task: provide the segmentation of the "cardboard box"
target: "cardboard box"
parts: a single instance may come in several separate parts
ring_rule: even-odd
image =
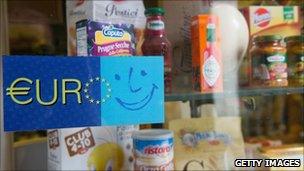
[[[146,22],[146,18],[144,14],[145,7],[142,0],[134,1],[124,1],[102,0],[103,1],[97,0],[77,0],[73,1],[71,0],[67,0],[66,3],[67,28],[68,37],[68,55],[77,55],[76,48],[76,22],[86,19],[94,21],[112,23],[119,24],[117,23],[132,24],[135,26],[136,41],[139,42],[143,39],[143,35]],[[138,42],[137,51],[137,55],[141,55],[140,44]]]
[[[219,25],[219,21],[216,16],[208,15],[199,15],[194,17],[191,25],[192,49],[192,58],[193,78],[193,82],[194,90],[200,91],[204,93],[223,92],[222,64],[222,60],[220,47],[220,43],[219,36],[220,38]]]
[[[133,131],[138,130],[138,126],[121,126],[117,127],[96,127],[78,128],[74,128],[55,130],[48,130],[48,170],[133,170],[133,148],[131,135]]]
[[[251,6],[241,10],[247,20],[251,36],[262,35],[270,35],[277,34],[283,37],[294,35],[300,35],[300,27],[299,10],[297,6]]]

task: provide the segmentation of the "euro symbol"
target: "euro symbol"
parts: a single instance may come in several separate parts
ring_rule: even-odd
[[[7,92],[6,95],[9,95],[13,101],[17,103],[18,104],[22,105],[26,105],[32,102],[32,98],[28,99],[24,101],[19,100],[14,96],[24,96],[29,94],[30,87],[15,87],[16,84],[20,82],[26,82],[32,85],[33,81],[27,78],[22,77],[17,79],[13,82],[12,83],[9,88],[6,89]]]

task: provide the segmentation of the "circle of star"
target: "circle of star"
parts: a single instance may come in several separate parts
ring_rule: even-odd
[[[85,87],[83,91],[84,91],[85,95],[85,98],[90,102],[88,103],[99,105],[106,102],[111,96],[111,86],[109,82],[105,79],[101,77],[97,77],[93,78],[90,78],[88,82],[85,83]],[[90,94],[89,92],[90,88],[91,85],[95,83],[98,83],[105,84],[106,88],[107,91],[105,96],[98,100],[99,99],[94,99]]]

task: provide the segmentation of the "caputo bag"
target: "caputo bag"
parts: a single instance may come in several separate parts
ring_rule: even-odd
[[[111,24],[130,24],[134,25],[135,31],[134,29],[137,46],[136,47],[136,55],[142,55],[141,49],[141,45],[143,41],[144,31],[146,22],[146,18],[144,13],[145,9],[144,4],[142,0],[84,0],[77,0],[73,1],[71,0],[67,0],[66,3],[67,28],[68,36],[68,55],[76,55],[76,22],[87,19],[88,20],[100,22],[100,21]]]

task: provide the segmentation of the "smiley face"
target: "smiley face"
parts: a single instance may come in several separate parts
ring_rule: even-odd
[[[155,92],[158,88],[158,86],[153,83],[151,83],[151,85],[148,91],[143,89],[146,89],[147,87],[136,85],[138,81],[136,83],[134,80],[148,79],[145,77],[148,77],[148,73],[144,70],[140,70],[140,72],[135,72],[133,67],[130,67],[128,74],[127,80],[127,84],[128,88],[127,89],[129,96],[140,97],[142,97],[137,99],[139,100],[131,101],[119,97],[115,97],[115,99],[119,105],[128,110],[135,111],[135,110],[139,110],[147,106],[152,99]],[[122,81],[124,78],[119,74],[115,74],[115,80],[118,81]],[[136,77],[140,77],[141,78],[133,79]]]

